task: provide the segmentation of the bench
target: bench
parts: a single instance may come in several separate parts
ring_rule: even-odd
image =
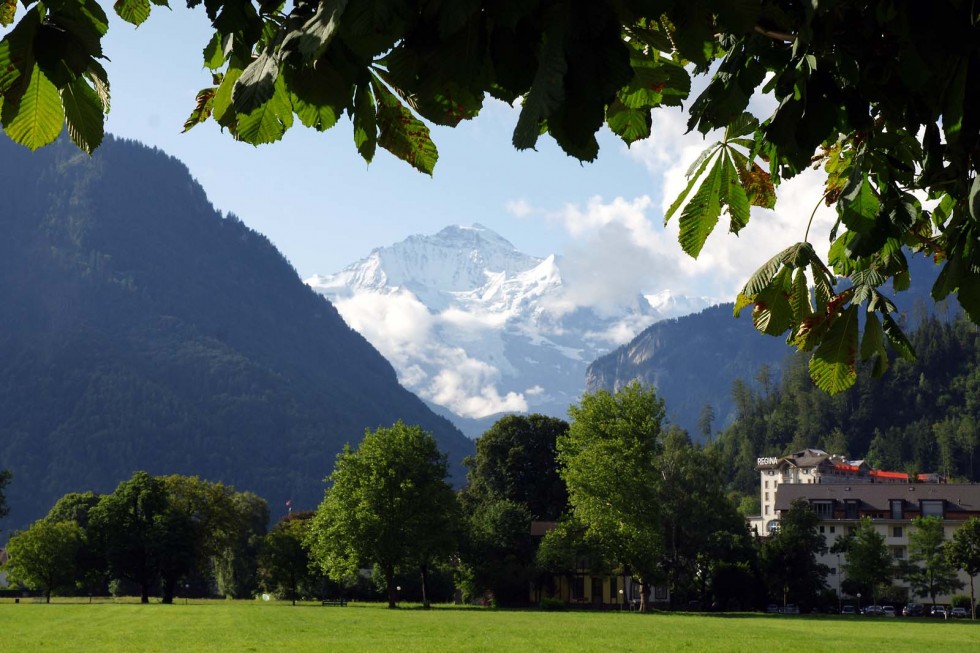
[[[339,599],[324,600],[321,602],[322,606],[329,606],[346,607],[347,603],[346,599],[341,598]]]

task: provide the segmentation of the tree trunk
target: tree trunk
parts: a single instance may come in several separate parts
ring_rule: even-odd
[[[973,576],[970,576],[970,617],[973,621],[977,621],[977,601],[973,595]]]
[[[426,562],[424,562],[420,565],[421,581],[421,585],[423,604],[424,609],[430,609],[430,603],[428,597],[428,580],[429,576],[428,571],[428,566]]]
[[[140,583],[141,587],[141,604],[149,604],[149,583],[147,582]]]
[[[386,565],[384,568],[384,574],[388,595],[388,608],[393,609],[397,608],[397,591],[394,582],[394,570],[392,565]]]
[[[164,581],[163,589],[162,602],[164,604],[173,604],[173,602],[175,591],[176,581],[172,579],[168,579]]]
[[[50,588],[46,588],[45,595],[45,600],[46,604],[50,604],[51,595],[51,591]]]
[[[639,612],[644,613],[648,612],[648,603],[647,603],[649,592],[649,584],[645,579],[640,581],[640,597]]]

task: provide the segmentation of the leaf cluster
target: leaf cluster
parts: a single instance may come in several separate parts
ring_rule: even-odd
[[[810,375],[819,387],[834,394],[854,384],[856,362],[875,358],[878,374],[887,366],[886,340],[902,357],[912,355],[880,288],[889,279],[898,291],[909,285],[903,247],[926,253],[944,268],[932,291],[937,301],[954,294],[972,319],[980,321],[980,250],[976,246],[980,208],[980,22],[974,3],[944,0],[926,6],[882,0],[867,2],[608,0],[584,3],[563,0],[187,0],[188,7],[203,6],[214,31],[202,54],[214,82],[199,93],[185,130],[212,118],[235,138],[255,145],[279,140],[295,121],[322,132],[348,117],[357,151],[370,162],[379,146],[430,175],[438,157],[428,124],[453,126],[478,114],[488,96],[521,105],[512,140],[517,149],[533,148],[545,132],[569,155],[587,162],[598,156],[597,130],[607,126],[628,144],[650,136],[652,108],[681,105],[691,94],[691,72],[711,75],[706,88],[689,104],[689,129],[707,133],[723,129],[723,139],[691,167],[690,182],[666,215],[680,211],[680,244],[696,257],[724,211],[733,234],[748,225],[752,206],[772,208],[777,184],[813,166],[824,166],[827,181],[821,199],[838,212],[827,263],[808,250],[809,225],[795,251],[765,264],[740,293],[739,307],[754,303],[758,330],[771,335],[786,333],[794,346],[813,353]],[[99,144],[109,99],[100,43],[109,25],[97,0],[28,0],[16,25],[0,42],[0,121],[11,138],[33,149],[52,142],[66,122],[73,140],[87,152]],[[136,26],[167,0],[118,0],[113,9]],[[771,95],[776,109],[758,119],[745,112],[756,95]],[[7,0],[0,11],[2,24],[13,24],[18,5]]]

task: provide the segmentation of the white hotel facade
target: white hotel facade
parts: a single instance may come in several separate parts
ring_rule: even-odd
[[[908,536],[914,518],[921,516],[939,516],[943,521],[947,540],[966,519],[980,515],[980,485],[945,483],[935,474],[922,474],[911,484],[906,473],[873,470],[863,461],[850,461],[817,449],[807,449],[784,457],[759,458],[761,514],[750,518],[750,526],[758,536],[765,536],[778,527],[780,513],[789,509],[793,502],[800,499],[806,500],[821,519],[819,526],[829,548],[856,527],[863,517],[871,518],[875,529],[885,537],[885,543],[896,562],[904,560],[908,553]],[[827,579],[829,587],[839,591],[841,556],[827,552],[818,560],[832,571]],[[950,596],[938,596],[937,601],[948,604]],[[969,578],[962,576],[965,587],[969,587]],[[909,597],[925,601],[929,597]],[[904,586],[900,580],[895,585]]]

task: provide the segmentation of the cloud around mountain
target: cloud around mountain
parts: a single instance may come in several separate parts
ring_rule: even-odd
[[[590,270],[589,247],[562,257],[536,258],[517,251],[507,240],[483,226],[449,227],[432,236],[414,236],[394,245],[375,249],[369,256],[334,275],[310,278],[307,283],[332,300],[350,326],[364,335],[395,367],[402,383],[427,400],[465,418],[481,418],[504,412],[539,412],[562,416],[582,392],[586,365],[596,357],[625,342],[658,319],[699,310],[708,300],[688,301],[663,291],[645,296],[631,277],[642,270],[646,262],[627,255],[616,269]],[[596,247],[622,247],[622,242],[596,243]],[[615,210],[630,211],[625,204]]]

